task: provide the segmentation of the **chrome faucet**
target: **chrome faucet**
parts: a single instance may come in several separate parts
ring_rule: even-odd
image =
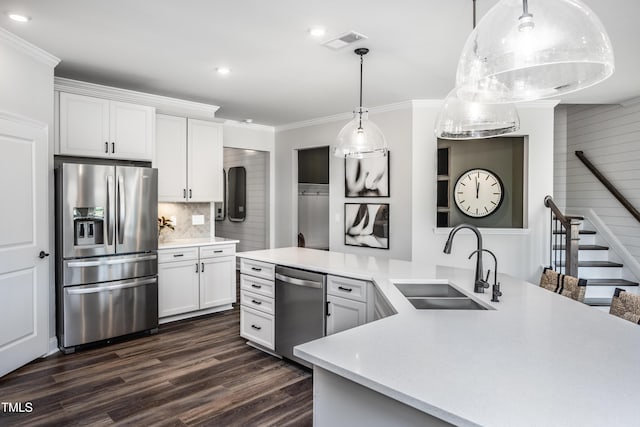
[[[477,252],[475,275],[475,279],[474,292],[479,293],[484,293],[484,289],[489,287],[489,283],[483,279],[483,275],[482,254],[483,250],[482,245],[482,237],[480,232],[477,227],[469,224],[460,224],[451,230],[445,245],[443,252],[446,254],[450,254],[452,248],[453,238],[458,231],[465,228],[474,232],[477,238]]]

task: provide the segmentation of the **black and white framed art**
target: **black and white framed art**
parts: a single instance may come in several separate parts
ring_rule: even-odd
[[[345,203],[345,245],[385,249],[389,249],[389,204],[361,203]]]
[[[385,156],[360,159],[350,158],[345,158],[345,197],[349,198],[362,197],[390,197],[389,182],[389,152]]]

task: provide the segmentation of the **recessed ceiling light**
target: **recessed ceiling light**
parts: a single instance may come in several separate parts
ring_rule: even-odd
[[[313,27],[309,29],[309,34],[314,37],[323,37],[326,33],[326,29],[318,26],[319,27]]]
[[[247,123],[252,123],[253,121],[253,119],[247,118],[249,119],[245,119],[244,122]]]
[[[16,13],[10,12],[6,14],[11,20],[22,23],[25,23],[31,20],[31,17]]]
[[[216,68],[217,73],[221,75],[227,75],[229,74],[231,70],[227,67],[220,67]]]

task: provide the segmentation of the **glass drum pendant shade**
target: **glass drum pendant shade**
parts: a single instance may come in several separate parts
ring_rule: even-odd
[[[465,102],[458,98],[456,88],[448,94],[441,109],[436,122],[435,133],[436,137],[443,139],[463,140],[468,139],[478,139],[494,137],[514,132],[520,128],[520,121],[518,112],[514,104],[482,104],[474,102]]]
[[[489,103],[506,103],[532,100],[557,96],[589,87],[611,76],[614,70],[614,54],[608,35],[598,17],[580,0],[500,0],[482,19],[467,40],[458,63],[456,81],[459,96],[462,100]]]
[[[336,157],[359,158],[364,158],[385,156],[387,152],[388,148],[386,140],[380,129],[372,122],[368,118],[368,111],[361,109],[354,112],[354,118],[350,121],[342,128],[337,137],[333,153]]]

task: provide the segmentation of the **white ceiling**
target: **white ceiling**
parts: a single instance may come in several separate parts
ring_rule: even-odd
[[[453,86],[458,55],[471,28],[472,0],[97,0],[0,0],[0,12],[17,11],[33,17],[31,23],[19,24],[0,14],[1,26],[62,59],[55,75],[219,105],[218,117],[240,120],[251,118],[257,123],[278,125],[350,111],[357,105],[359,64],[352,48],[362,46],[372,49],[365,58],[364,101],[365,106],[377,106],[414,99],[443,98]],[[616,54],[616,71],[613,77],[598,86],[567,96],[563,103],[614,103],[640,96],[640,56],[637,45],[640,40],[640,0],[585,0],[601,19],[609,33]],[[310,27],[319,24],[328,28],[324,40],[351,30],[366,34],[369,39],[338,51],[328,50],[306,32]],[[498,0],[477,0],[479,18]],[[227,77],[217,76],[215,69],[223,64],[233,70]]]

